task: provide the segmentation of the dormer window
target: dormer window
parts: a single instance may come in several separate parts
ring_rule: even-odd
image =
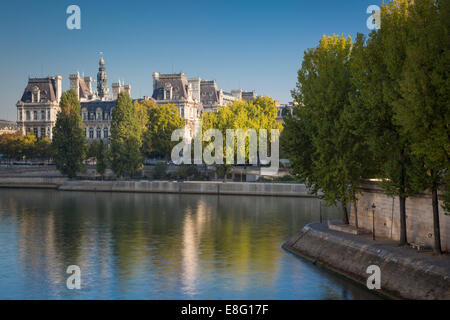
[[[166,83],[164,90],[164,100],[171,100],[172,98],[172,85],[170,83]]]
[[[34,87],[32,91],[32,102],[35,103],[39,102],[40,100],[40,91],[38,87]]]

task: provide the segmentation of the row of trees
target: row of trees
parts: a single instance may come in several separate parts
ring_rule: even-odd
[[[120,93],[112,113],[111,133],[109,146],[94,142],[87,146],[84,141],[83,126],[80,115],[80,105],[75,92],[69,90],[62,95],[60,106],[61,110],[58,115],[54,131],[54,136],[52,144],[55,163],[58,169],[64,174],[73,177],[79,172],[83,170],[83,162],[86,157],[97,157],[97,171],[102,175],[106,167],[110,167],[118,177],[129,176],[134,176],[143,168],[143,161],[145,157],[159,158],[168,160],[174,147],[179,141],[171,141],[172,131],[185,127],[185,121],[179,116],[177,107],[170,104],[158,107],[154,101],[146,100],[133,102],[128,94]],[[203,131],[212,128],[218,129],[222,132],[225,139],[227,129],[276,129],[281,129],[281,124],[276,122],[277,109],[273,100],[267,97],[259,97],[255,100],[248,102],[241,100],[220,109],[216,112],[204,114],[202,119]],[[219,170],[225,173],[231,166],[221,166]],[[246,155],[248,160],[248,145]],[[226,147],[226,140],[222,143]]]
[[[25,158],[30,159],[36,158],[44,160],[49,160],[51,157],[51,141],[47,138],[37,139],[32,133],[28,133],[28,134],[24,136],[17,134],[8,134],[0,135],[0,154],[9,161],[16,159],[21,159]]]
[[[407,244],[405,202],[407,197],[427,189],[432,191],[435,251],[441,253],[439,221],[438,189],[442,185],[449,185],[450,143],[450,6],[450,2],[441,0],[395,0],[381,6],[381,30],[371,32],[367,38],[359,33],[355,42],[350,37],[324,36],[317,47],[306,51],[293,96],[298,103],[293,116],[288,116],[282,138],[282,147],[289,157],[296,175],[307,183],[316,193],[321,189],[324,193],[324,199],[331,204],[342,203],[342,221],[348,224],[347,204],[356,201],[357,189],[366,178],[379,178],[383,187],[389,195],[398,196],[400,200],[400,244]],[[442,199],[449,210],[450,191],[448,186]]]
[[[227,130],[232,129],[236,130],[240,128],[245,135],[248,129],[253,129],[258,133],[260,129],[264,129],[268,130],[268,136],[267,141],[270,141],[270,129],[277,129],[282,132],[282,124],[276,121],[277,113],[277,108],[272,98],[264,96],[262,96],[250,101],[238,100],[225,107],[219,108],[216,112],[206,113],[202,115],[202,132],[212,129],[216,129],[221,132],[223,139],[222,143],[223,147],[222,158],[223,156],[223,165],[216,166],[218,175],[224,177],[231,171],[232,165],[227,163],[227,153],[231,150],[227,150]],[[233,163],[237,163],[237,158],[240,153],[245,160],[245,163],[249,163],[253,160],[257,161],[259,159],[251,159],[249,153],[249,137],[246,135],[244,144],[239,147],[237,141],[237,136],[234,140],[234,148],[233,153],[235,157]],[[203,142],[203,148],[206,149],[211,142]],[[259,147],[259,134],[257,137]]]
[[[75,92],[70,90],[62,94],[60,106],[61,110],[58,114],[54,130],[54,137],[52,143],[54,160],[58,170],[70,177],[75,177],[77,173],[83,171],[83,162],[86,157],[95,157],[97,161],[97,172],[103,175],[107,167],[111,168],[118,177],[128,176],[133,177],[142,169],[144,156],[158,156],[166,159],[170,153],[170,136],[173,130],[184,127],[184,121],[178,114],[176,107],[172,105],[157,107],[156,103],[146,100],[133,102],[128,94],[124,93],[119,94],[112,116],[110,145],[106,145],[101,142],[93,142],[86,146],[83,130],[83,125],[80,114],[80,103]]]

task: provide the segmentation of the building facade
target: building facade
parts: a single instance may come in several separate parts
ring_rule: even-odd
[[[255,92],[247,92],[240,90],[233,90],[229,93],[219,89],[215,80],[203,80],[199,78],[188,79],[184,73],[170,74],[162,74],[155,72],[153,76],[153,92],[151,97],[144,97],[144,99],[150,99],[156,102],[158,106],[172,104],[176,106],[180,115],[185,121],[189,136],[193,137],[199,128],[201,113],[206,112],[212,112],[221,107],[240,99],[249,100],[256,98]],[[96,91],[92,89],[92,77],[82,76],[78,73],[69,75],[70,87],[77,93],[81,106],[81,115],[85,128],[86,141],[101,140],[109,141],[111,125],[112,112],[119,94],[126,91],[131,97],[131,86],[117,82],[112,84],[112,95],[109,90],[105,61],[102,56],[99,62]],[[29,78],[28,83],[21,98],[17,104],[17,126],[21,134],[34,133],[38,138],[45,137],[52,138],[62,92],[62,76],[41,78]]]
[[[17,110],[17,126],[20,133],[24,135],[31,132],[37,137],[45,137],[52,138],[52,131],[56,121],[57,112],[59,111],[59,104],[62,92],[62,76],[54,76],[56,77],[36,78],[29,78],[27,85],[21,98],[16,104]]]
[[[0,120],[0,135],[7,134],[13,134],[18,132],[18,130],[17,123],[12,121],[2,120]]]

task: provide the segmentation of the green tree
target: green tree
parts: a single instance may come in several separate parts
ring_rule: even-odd
[[[170,158],[172,149],[178,142],[171,142],[171,135],[174,130],[183,128],[185,124],[184,120],[178,113],[178,108],[171,104],[161,106],[151,105],[147,108],[147,115],[148,119],[146,129],[144,133],[144,147],[143,147],[145,154],[149,157],[160,157],[166,159],[166,160]]]
[[[2,154],[4,158],[6,157],[10,161],[12,160],[10,159],[15,159],[19,158],[18,142],[20,137],[21,136],[15,133],[10,133],[12,134],[6,134],[0,135],[0,154]]]
[[[108,148],[107,144],[106,147],[103,142],[101,140],[96,151],[96,172],[102,176],[103,179],[107,166],[108,168]]]
[[[445,20],[445,10],[449,19],[449,6],[448,1],[423,0],[415,0],[408,10],[406,57],[402,72],[402,77],[399,82],[401,97],[395,105],[396,119],[402,127],[404,135],[410,137],[412,152],[423,161],[424,167],[428,174],[416,175],[419,183],[418,188],[430,189],[432,193],[432,201],[434,228],[434,251],[441,254],[439,218],[438,187],[444,182],[450,166],[450,81],[450,33],[449,22]]]
[[[424,174],[421,165],[421,160],[412,153],[410,136],[404,134],[401,126],[396,118],[396,107],[402,100],[400,85],[406,50],[408,30],[407,26],[409,5],[409,0],[397,0],[382,5],[381,18],[381,30],[371,32],[367,41],[362,35],[358,35],[352,54],[351,77],[355,89],[350,99],[354,117],[359,124],[357,130],[362,139],[366,140],[374,161],[372,166],[375,171],[375,176],[381,179],[381,185],[390,196],[399,196],[400,206],[400,244],[407,244],[406,213],[406,198],[418,192],[417,178]]]
[[[236,101],[224,107],[219,108],[216,112],[208,113],[204,113],[202,117],[202,130],[203,134],[210,129],[218,129],[221,133],[223,137],[223,164],[216,166],[216,173],[225,180],[227,174],[231,172],[233,168],[232,164],[227,164],[227,152],[226,133],[227,129],[242,129],[245,134],[250,129],[254,129],[257,134],[257,144],[259,144],[259,129],[266,129],[268,132],[267,142],[271,140],[270,135],[271,129],[277,129],[282,131],[282,125],[276,121],[277,109],[272,98],[264,96],[247,102],[243,100]],[[246,163],[251,162],[249,151],[249,138],[245,137],[245,143],[239,149],[236,136],[234,139],[234,157],[232,163],[236,163],[238,154],[244,158]],[[210,142],[204,142],[204,147],[208,146]]]
[[[140,123],[140,126],[144,134],[147,129],[147,126],[149,122],[149,113],[150,109],[157,107],[157,105],[155,101],[149,100],[139,100],[141,101],[136,100],[134,103],[136,109],[137,117]]]
[[[281,145],[291,161],[295,175],[306,183],[313,193],[317,194],[322,191],[324,200],[329,204],[341,204],[343,224],[348,224],[347,204],[355,200],[356,190],[363,178],[367,177],[367,167],[364,163],[364,150],[366,146],[355,130],[357,123],[350,107],[350,95],[355,91],[351,81],[350,62],[351,52],[353,45],[352,39],[334,35],[332,36],[323,36],[318,47],[305,51],[303,64],[298,73],[298,84],[292,94],[298,105],[294,110],[294,116],[287,116]]]
[[[57,169],[63,174],[71,178],[75,177],[77,173],[84,168],[83,161],[85,157],[86,148],[85,143],[85,139],[83,131],[83,124],[81,118],[81,109],[77,94],[74,90],[70,90],[62,94],[60,104],[60,111],[58,112],[55,126],[53,130],[53,137],[52,144],[53,156]]]
[[[31,132],[30,132],[25,135],[19,137],[16,143],[17,151],[16,151],[19,158],[24,159],[22,158],[30,159],[34,158],[35,152],[35,146],[37,142],[37,139],[35,135]]]
[[[111,133],[111,147],[112,169],[118,177],[122,177],[125,175],[133,176],[137,174],[137,172],[143,168],[143,158],[141,153],[142,141],[142,132],[139,119],[137,118],[136,109],[130,97],[127,93],[122,92],[119,95],[114,109],[112,114]]]
[[[86,157],[87,159],[91,158],[95,158],[97,154],[97,151],[100,145],[100,141],[96,140],[94,140],[87,144]]]
[[[38,139],[35,145],[34,157],[42,159],[46,159],[48,160],[51,156],[52,151],[51,146],[51,141],[50,139],[46,137],[41,137],[43,138]]]

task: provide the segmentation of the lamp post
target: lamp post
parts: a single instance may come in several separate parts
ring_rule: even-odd
[[[319,198],[319,209],[320,221],[321,225],[323,221],[322,217],[321,206],[321,201]]]
[[[374,241],[375,239],[375,210],[376,206],[373,202],[372,207],[372,235]]]

